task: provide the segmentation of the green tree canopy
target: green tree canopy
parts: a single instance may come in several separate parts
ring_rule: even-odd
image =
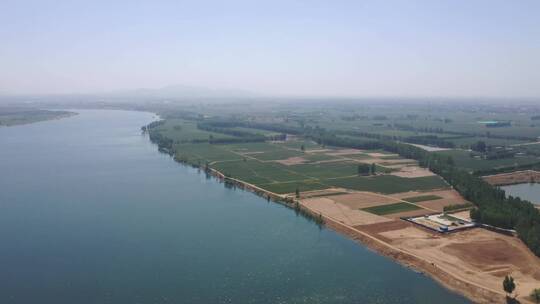
[[[508,294],[513,294],[511,293],[515,290],[515,286],[514,279],[512,276],[508,275],[504,277],[503,283],[503,287],[504,291]]]

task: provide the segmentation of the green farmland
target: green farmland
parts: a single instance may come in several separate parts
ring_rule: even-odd
[[[286,182],[309,179],[309,177],[288,169],[284,166],[273,162],[262,162],[255,160],[248,160],[244,161],[237,161],[219,162],[210,166],[230,177],[242,180],[246,180],[253,176],[266,179],[267,181],[262,183],[275,182]]]
[[[421,209],[421,208],[414,205],[402,202],[397,203],[377,206],[366,208],[360,209],[377,215],[385,215],[403,212],[416,210]]]
[[[198,144],[181,144],[175,145],[175,158],[193,165],[203,165],[217,161],[221,161],[242,160],[242,156],[241,156],[223,148],[224,147],[220,145],[216,145],[205,143]]]
[[[198,129],[196,122],[179,119],[172,119],[166,120],[164,124],[156,128],[156,131],[160,132],[162,135],[172,140],[176,143],[187,143],[195,141],[207,141],[211,138],[220,139],[224,139],[233,138],[233,136]]]
[[[324,180],[328,185],[363,191],[377,192],[385,194],[389,194],[409,191],[422,190],[429,190],[442,188],[446,188],[449,186],[440,177],[434,176],[411,178],[405,178],[389,175],[377,175],[379,176],[365,177],[360,176],[331,179]]]
[[[411,203],[416,203],[426,201],[430,201],[435,200],[442,199],[442,197],[435,195],[422,195],[424,196],[409,197],[402,199],[404,200]]]
[[[318,190],[334,187],[340,187],[354,190],[379,192],[387,194],[415,190],[427,190],[448,187],[439,177],[404,178],[390,175],[379,175],[367,177],[358,175],[357,169],[358,163],[348,155],[343,158],[322,153],[309,153],[293,149],[294,145],[262,143],[222,144],[196,143],[175,144],[175,157],[179,160],[194,165],[202,166],[207,165],[221,172],[228,177],[244,181],[270,191],[281,194],[293,193],[297,190],[302,191]],[[299,164],[285,165],[277,162],[291,157],[301,157],[306,162]],[[393,170],[377,165],[375,166],[377,173],[387,173]],[[381,162],[385,161],[389,157],[383,156]],[[368,154],[360,154],[368,158]],[[396,159],[395,155],[389,158]],[[373,150],[369,152],[382,152]]]
[[[478,175],[539,167],[540,161],[540,106],[525,104],[515,107],[506,102],[489,105],[481,102],[462,104],[451,101],[434,99],[427,102],[410,102],[338,100],[290,103],[283,100],[267,101],[258,104],[240,101],[241,106],[223,103],[191,105],[160,104],[157,113],[165,120],[152,123],[143,128],[162,152],[174,155],[176,160],[196,166],[213,168],[229,177],[281,195],[285,200],[297,194],[303,199],[332,192],[301,193],[332,188],[336,192],[350,194],[351,199],[371,194],[354,193],[360,191],[384,194],[401,193],[395,197],[409,197],[400,203],[388,205],[384,202],[365,211],[381,215],[417,210],[424,202],[433,201],[437,205],[444,205],[443,199],[432,195],[405,194],[412,191],[426,192],[442,189],[453,189],[472,203],[471,217],[476,221],[497,227],[516,230],[519,236],[534,253],[540,256],[539,236],[540,217],[533,206],[527,202],[513,197],[502,197],[498,191],[484,182]],[[306,203],[321,204],[321,210],[334,208],[329,200],[306,201]],[[446,211],[471,207],[464,204],[443,206]],[[426,174],[427,167],[441,176]]]
[[[454,161],[456,166],[472,171],[495,169],[511,167],[515,167],[521,165],[531,164],[539,162],[540,158],[534,156],[530,156],[507,158],[489,160],[472,157],[470,151],[458,150],[446,150],[448,151],[433,152],[442,155],[451,156]]]

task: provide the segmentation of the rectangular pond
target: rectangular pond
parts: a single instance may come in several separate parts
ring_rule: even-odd
[[[512,185],[500,186],[500,189],[505,190],[506,194],[516,197],[520,197],[522,199],[527,200],[535,204],[540,204],[540,184],[536,183],[524,183],[522,184],[516,184]]]

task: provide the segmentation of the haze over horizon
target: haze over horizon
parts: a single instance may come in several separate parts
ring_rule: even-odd
[[[540,97],[540,1],[350,1],[264,1],[159,1],[134,3],[130,1],[8,1],[0,3],[0,68],[0,92],[7,94],[46,94],[97,93],[145,88],[159,88],[177,84],[230,91],[243,90],[263,95],[300,96],[400,96],[407,97],[432,96]]]

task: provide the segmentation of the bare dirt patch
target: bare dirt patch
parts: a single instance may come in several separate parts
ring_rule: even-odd
[[[304,152],[309,153],[317,153],[330,152],[335,150],[327,149],[309,149]]]
[[[357,209],[366,208],[374,206],[390,204],[395,203],[400,201],[399,199],[395,199],[391,197],[368,192],[358,192],[349,194],[330,197],[329,198],[336,202],[344,205],[352,209]]]
[[[488,271],[492,270],[494,266],[501,265],[507,267],[507,265],[512,264],[519,268],[525,268],[527,263],[526,255],[515,248],[508,242],[502,239],[491,239],[487,240],[481,240],[473,242],[463,243],[458,243],[447,245],[444,250],[466,261],[470,264],[484,271]]]
[[[331,163],[334,162],[340,163],[343,162],[343,159],[326,159],[328,160],[323,160],[312,162],[315,164]]]
[[[443,151],[450,150],[449,148],[442,148],[429,146],[425,145],[415,144],[408,144],[417,147],[429,152]]]
[[[287,166],[294,165],[302,164],[307,162],[307,160],[301,157],[291,157],[286,159],[280,160],[276,160],[275,162],[282,164]]]
[[[408,222],[400,220],[394,220],[386,222],[364,225],[355,226],[355,228],[360,229],[370,234],[380,234],[378,233],[389,231],[403,229],[412,226],[412,224]]]
[[[483,179],[487,182],[493,185],[506,185],[522,183],[536,182],[540,182],[540,172],[532,170],[526,170],[524,171],[519,171],[507,173],[497,174],[496,175],[484,176]]]
[[[458,204],[463,204],[469,202],[462,198],[461,196],[457,191],[453,190],[439,190],[435,191],[431,191],[421,192],[415,191],[392,194],[390,196],[401,199],[404,199],[417,196],[423,196],[432,195],[436,196],[441,197],[440,199],[418,202],[417,205],[426,208],[440,212],[442,212],[445,206],[453,205]]]
[[[425,260],[434,266],[468,282],[474,283],[494,291],[501,293],[501,275],[511,274],[517,282],[516,292],[520,295],[528,295],[531,290],[540,286],[540,259],[532,254],[519,239],[478,228],[445,235],[436,235],[423,231],[426,235],[422,237],[415,231],[405,228],[406,229],[381,233],[385,237],[391,240],[391,244]]]
[[[326,198],[311,198],[300,201],[301,203],[316,212],[332,218],[341,223],[351,226],[362,225],[390,221],[390,219],[359,210],[352,209],[347,206],[337,203],[330,199]]]
[[[405,167],[411,166],[408,164],[399,164],[385,165],[380,164],[382,163],[377,163],[380,165],[386,168],[390,169],[394,169],[399,170]]]
[[[394,171],[389,174],[393,175],[406,178],[413,178],[429,176],[434,176],[435,174],[428,169],[419,167],[420,166],[402,166],[399,171]]]
[[[471,221],[470,212],[469,210],[465,210],[467,211],[462,211],[450,214],[453,216],[458,218],[463,219],[467,221]]]
[[[367,225],[361,225],[354,227],[373,236],[386,242],[390,243],[392,240],[384,235],[384,233],[393,231],[397,231],[409,228],[413,228],[412,224],[408,222],[401,220],[393,220],[393,221],[378,223]]]
[[[409,226],[404,228],[382,232],[380,234],[385,237],[392,240],[406,237],[410,239],[438,239],[439,237],[422,229],[416,228],[418,227]]]

